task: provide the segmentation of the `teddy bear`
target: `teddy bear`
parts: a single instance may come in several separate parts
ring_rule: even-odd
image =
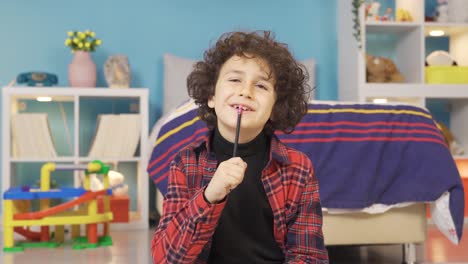
[[[116,196],[123,196],[128,195],[128,185],[124,183],[124,177],[121,173],[111,170],[108,172],[109,182],[109,186],[112,190],[113,195]],[[91,191],[96,191],[104,189],[102,181],[94,174],[92,174],[90,178]]]
[[[374,56],[367,54],[366,57],[366,76],[367,82],[375,82],[379,83],[390,82],[404,82],[404,78],[396,66],[393,61],[387,58],[383,57]]]

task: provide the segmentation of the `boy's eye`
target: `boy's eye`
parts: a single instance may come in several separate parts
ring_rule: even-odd
[[[240,82],[240,79],[234,78],[228,80],[231,82]]]
[[[257,84],[257,87],[262,89],[267,90],[268,89],[266,85],[261,84]]]

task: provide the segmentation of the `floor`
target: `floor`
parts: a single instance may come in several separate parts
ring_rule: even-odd
[[[114,245],[110,247],[82,250],[72,250],[70,246],[66,244],[61,247],[53,249],[38,248],[28,249],[20,253],[2,253],[0,263],[6,264],[19,263],[34,263],[38,264],[45,263],[49,264],[60,263],[74,264],[75,263],[97,263],[101,264],[108,263],[151,263],[149,248],[153,230],[146,230],[144,231],[113,231],[112,234]],[[465,236],[459,246],[452,245],[438,230],[435,226],[429,225],[428,234],[428,238],[426,244],[417,247],[417,258],[420,263],[468,263],[468,225],[465,225],[464,232]],[[382,264],[389,263],[401,263],[401,257],[402,247],[398,245],[389,245],[385,246],[376,246],[360,247],[356,246],[340,247],[328,247],[331,263],[361,264],[374,263]],[[0,244],[3,249],[3,239]]]

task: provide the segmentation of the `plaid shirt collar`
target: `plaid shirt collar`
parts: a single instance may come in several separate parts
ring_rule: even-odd
[[[270,154],[270,161],[275,160],[280,163],[287,164],[285,165],[290,164],[290,160],[289,160],[286,146],[281,142],[275,134],[274,133],[271,137]],[[206,148],[209,154],[211,151],[211,140],[214,134],[214,130],[208,130],[198,141],[193,144],[195,144],[194,146],[198,148],[199,147],[206,146]]]

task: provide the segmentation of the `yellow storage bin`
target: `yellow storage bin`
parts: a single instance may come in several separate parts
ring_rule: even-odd
[[[425,69],[425,82],[432,84],[468,84],[468,67],[464,66],[427,66]]]

